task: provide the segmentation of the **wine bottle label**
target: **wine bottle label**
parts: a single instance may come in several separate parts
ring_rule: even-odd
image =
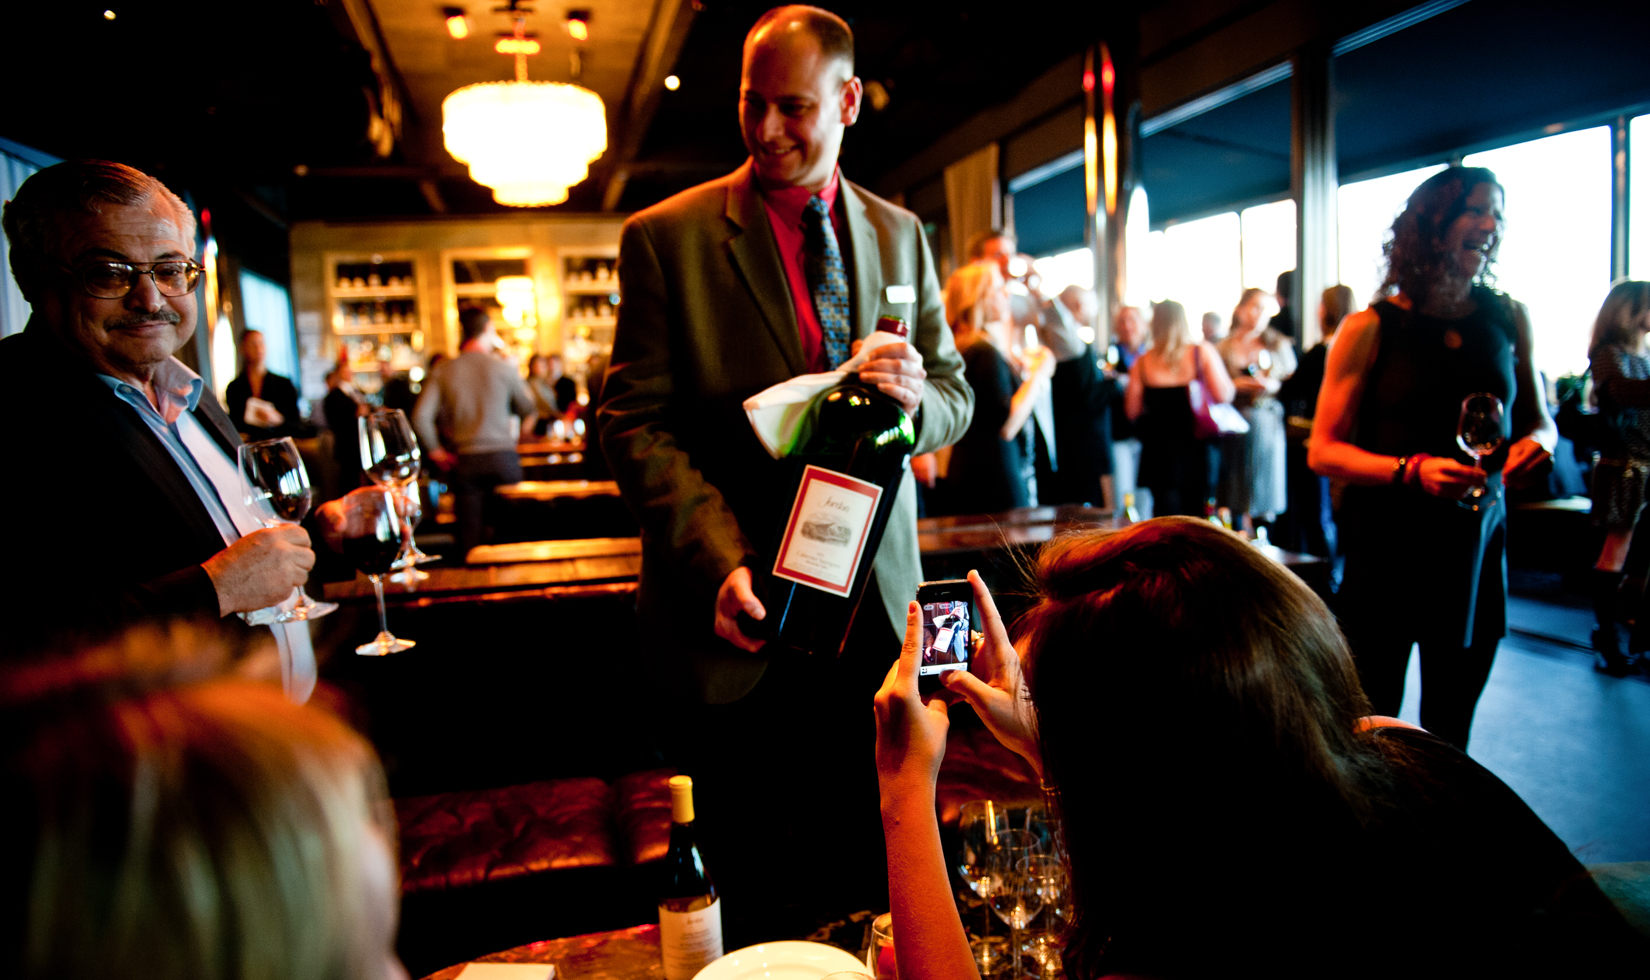
[[[703,968],[724,955],[719,902],[718,897],[703,908],[684,912],[673,912],[660,907],[660,942],[664,977],[668,980],[691,980]]]
[[[773,575],[845,598],[849,596],[883,488],[875,484],[810,464],[806,467],[779,548]]]

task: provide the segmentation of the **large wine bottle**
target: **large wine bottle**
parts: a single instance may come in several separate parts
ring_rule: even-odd
[[[716,888],[698,848],[694,832],[694,812],[691,777],[679,775],[669,779],[672,802],[672,825],[669,848],[662,867],[659,888],[660,942],[664,977],[668,980],[691,980],[703,967],[723,956],[720,906]]]
[[[899,403],[870,384],[860,381],[857,372],[817,397],[800,447],[788,458],[796,470],[793,505],[773,547],[774,558],[765,601],[767,619],[762,625],[771,642],[810,653],[839,655],[863,596],[871,568],[915,444],[914,423]],[[865,348],[908,339],[908,325],[896,317],[882,317]]]

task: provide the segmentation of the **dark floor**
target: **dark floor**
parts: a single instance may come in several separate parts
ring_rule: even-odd
[[[1468,753],[1510,785],[1585,863],[1650,860],[1650,674],[1615,679],[1595,671],[1588,643],[1593,620],[1585,601],[1556,587],[1518,588],[1509,600],[1510,634],[1502,644],[1474,722]],[[1401,717],[1418,723],[1419,668],[1412,657]]]

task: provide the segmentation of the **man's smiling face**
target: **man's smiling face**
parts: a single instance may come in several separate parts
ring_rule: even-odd
[[[175,297],[162,296],[151,276],[140,276],[126,296],[110,300],[87,295],[79,284],[79,271],[96,262],[125,262],[146,270],[155,262],[191,260],[195,243],[186,223],[166,196],[158,194],[135,206],[102,202],[100,215],[66,214],[50,248],[49,258],[69,271],[59,271],[52,287],[43,290],[39,305],[42,315],[62,340],[86,356],[98,371],[127,380],[147,383],[155,368],[185,344],[195,331],[198,301],[193,293]]]
[[[825,55],[816,39],[796,22],[775,21],[749,40],[744,51],[740,100],[741,130],[758,175],[766,187],[802,186],[816,191],[827,184],[835,168],[845,128],[858,118],[862,86],[845,60]]]

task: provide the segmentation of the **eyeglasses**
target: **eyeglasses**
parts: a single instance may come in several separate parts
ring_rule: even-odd
[[[140,276],[151,276],[160,294],[170,297],[178,297],[194,292],[204,268],[193,261],[165,261],[151,264],[147,269],[139,268],[129,262],[92,262],[77,269],[62,265],[63,270],[74,278],[85,293],[95,298],[114,299],[126,296],[136,285]]]

